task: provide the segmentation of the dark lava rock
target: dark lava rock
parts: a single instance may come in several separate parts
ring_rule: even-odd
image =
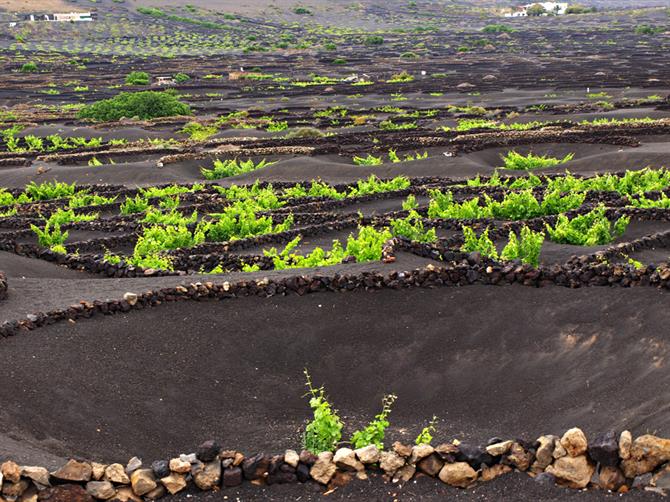
[[[467,462],[473,469],[478,470],[481,466],[483,464],[490,466],[495,463],[495,458],[481,448],[466,444],[460,444],[458,447],[458,453],[456,456],[457,461]]]
[[[243,481],[243,473],[241,467],[234,467],[223,470],[223,487],[233,487],[241,485]]]
[[[271,460],[263,453],[260,453],[252,457],[246,458],[242,463],[242,469],[244,474],[244,478],[248,480],[253,480],[262,478],[264,474],[268,469]]]
[[[205,463],[212,462],[218,455],[221,450],[221,446],[217,442],[212,440],[208,440],[201,444],[197,449],[196,453],[196,457],[201,461]]]
[[[314,464],[317,460],[317,456],[314,454],[306,450],[302,450],[299,456],[300,463],[301,462],[305,464],[309,467],[313,466]]]
[[[434,477],[438,475],[444,464],[438,454],[434,453],[420,460],[417,464],[417,469],[422,472],[429,476]]]
[[[38,493],[38,501],[43,502],[94,502],[93,498],[82,486],[70,484],[66,484],[46,489]]]
[[[170,474],[169,462],[165,460],[158,460],[151,463],[151,467],[154,473],[157,478],[161,478],[169,476]]]
[[[554,475],[550,473],[546,472],[542,472],[535,477],[534,480],[536,483],[547,486],[551,486],[555,485],[556,481],[556,479]]]
[[[589,443],[588,450],[589,455],[594,461],[599,462],[602,466],[613,467],[617,465],[619,460],[618,449],[618,442],[617,437],[614,431],[609,431],[605,433],[599,434]]]
[[[650,486],[652,481],[652,477],[653,477],[651,473],[647,473],[635,477],[632,484],[632,488],[637,489],[643,489],[648,486]]]
[[[304,483],[308,481],[311,478],[310,473],[310,467],[303,463],[299,463],[296,469],[296,475],[299,482]]]

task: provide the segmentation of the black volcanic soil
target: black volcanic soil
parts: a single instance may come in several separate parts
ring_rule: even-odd
[[[375,413],[384,392],[399,395],[388,439],[412,441],[420,428],[434,413],[440,418],[436,442],[456,438],[481,444],[493,436],[536,438],[541,433],[558,433],[577,424],[589,434],[609,428],[630,428],[635,433],[669,434],[664,408],[670,396],[666,383],[669,312],[659,307],[667,300],[667,294],[653,289],[584,288],[466,287],[279,297],[268,299],[248,298],[214,302],[180,302],[133,313],[52,325],[31,333],[1,340],[4,363],[1,368],[0,451],[8,451],[21,463],[74,454],[105,461],[123,461],[136,454],[147,460],[189,451],[206,438],[218,438],[226,447],[275,452],[300,445],[300,432],[309,411],[304,397],[302,369],[308,367],[317,385],[324,384],[347,425],[346,435]],[[15,441],[26,446],[14,452]]]

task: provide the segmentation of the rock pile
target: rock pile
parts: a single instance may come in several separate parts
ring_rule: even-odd
[[[20,466],[11,460],[0,464],[1,502],[66,501],[80,502],[98,500],[131,501],[153,500],[178,493],[193,485],[202,491],[223,490],[248,482],[258,485],[314,482],[330,490],[346,485],[354,479],[366,479],[371,475],[379,475],[393,483],[405,483],[420,476],[434,478],[452,487],[467,488],[476,483],[486,482],[513,471],[525,472],[543,484],[556,484],[573,489],[597,488],[622,494],[636,488],[663,493],[670,488],[670,440],[650,435],[633,438],[630,432],[608,432],[595,436],[590,443],[580,429],[572,428],[561,436],[545,435],[532,442],[493,438],[485,448],[455,441],[434,446],[428,444],[408,445],[397,442],[384,452],[372,445],[357,449],[344,448],[316,455],[307,451],[288,450],[283,454],[246,456],[239,451],[223,449],[215,440],[203,443],[192,453],[146,465],[135,456],[125,466],[117,463],[108,465],[72,459],[53,473],[39,466]]]

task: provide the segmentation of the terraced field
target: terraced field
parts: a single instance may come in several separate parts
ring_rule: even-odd
[[[152,3],[97,0],[93,23],[28,23],[7,8],[1,17],[18,25],[0,30],[0,346],[0,500],[321,500],[324,495],[340,500],[470,500],[657,499],[670,487],[667,298],[670,281],[670,83],[666,9],[599,2],[593,14],[506,19],[492,2],[391,2],[218,5],[210,1],[169,7]]]

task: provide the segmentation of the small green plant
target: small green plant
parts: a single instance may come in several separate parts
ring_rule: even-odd
[[[362,429],[354,432],[350,440],[351,444],[354,449],[362,448],[371,445],[375,445],[379,450],[383,450],[384,446],[383,442],[385,435],[385,431],[390,424],[388,418],[393,405],[397,398],[394,394],[384,395],[382,402],[382,409],[380,413],[375,416],[375,419]]]
[[[545,236],[543,232],[535,232],[526,226],[523,226],[520,232],[520,238],[513,232],[509,232],[509,239],[508,243],[500,254],[500,259],[509,261],[514,260],[519,260],[534,267],[538,267],[540,253],[544,240]]]
[[[555,225],[546,224],[546,229],[549,237],[553,242],[583,246],[594,246],[608,244],[624,233],[630,221],[630,217],[624,216],[613,223],[605,216],[606,210],[605,205],[600,205],[588,213],[571,219],[564,215],[559,215]]]
[[[325,451],[334,451],[341,439],[343,424],[336,411],[328,401],[323,387],[314,388],[309,372],[305,368],[304,373],[308,390],[307,396],[309,396],[309,405],[313,413],[313,419],[307,423],[304,434],[303,441],[303,445],[305,449],[315,454],[318,454]]]
[[[430,445],[432,441],[433,437],[431,434],[435,432],[435,428],[437,421],[437,416],[433,416],[432,418],[426,427],[424,427],[415,440],[415,445]]]
[[[126,201],[122,203],[120,207],[120,211],[122,215],[127,215],[140,213],[144,212],[148,209],[150,205],[148,200],[144,197],[138,194],[133,198],[126,197]]]
[[[402,209],[406,211],[416,210],[419,206],[415,196],[412,194],[410,194],[405,201],[403,201],[402,205]]]
[[[380,165],[384,163],[382,157],[376,157],[370,154],[365,157],[355,156],[352,160],[355,165],[364,165],[369,166]]]
[[[180,132],[184,133],[189,135],[190,139],[196,141],[203,141],[207,139],[217,133],[218,129],[216,126],[206,126],[200,123],[196,122],[189,122],[182,128]]]
[[[256,164],[252,158],[245,161],[241,161],[236,158],[235,159],[219,160],[214,160],[213,169],[208,169],[202,168],[201,172],[206,179],[213,180],[234,176],[258,170],[273,164],[273,162],[269,162],[264,159],[257,163]]]
[[[76,192],[75,183],[69,184],[56,181],[51,182],[46,182],[39,184],[31,181],[25,188],[25,193],[30,199],[35,201],[42,200],[48,200],[69,197],[73,195]]]
[[[173,78],[175,82],[179,84],[187,82],[191,80],[191,78],[189,75],[180,72],[176,74]]]
[[[393,235],[400,236],[416,242],[431,243],[437,241],[436,230],[433,228],[425,230],[421,216],[415,211],[411,210],[409,215],[403,219],[395,219],[390,221],[391,229]]]
[[[49,220],[45,220],[45,225],[43,229],[41,229],[37,226],[31,223],[30,227],[37,236],[39,245],[51,248],[52,246],[63,245],[69,235],[67,231],[61,231],[60,225]]]
[[[498,255],[495,245],[489,236],[489,227],[478,237],[473,229],[464,225],[462,229],[464,239],[464,243],[461,248],[461,251],[470,253],[473,252],[479,252],[482,256],[497,259]]]
[[[88,166],[90,167],[94,167],[101,166],[104,164],[94,156],[88,162]]]
[[[574,157],[574,154],[570,153],[561,159],[547,156],[536,155],[531,152],[524,156],[513,150],[504,155],[500,155],[504,163],[504,168],[514,170],[530,170],[542,168],[548,168],[571,161]]]
[[[144,72],[133,71],[125,77],[125,85],[148,85],[150,81],[150,77],[148,73]]]
[[[34,73],[38,71],[38,66],[33,62],[27,62],[21,66],[20,71],[23,73]]]

